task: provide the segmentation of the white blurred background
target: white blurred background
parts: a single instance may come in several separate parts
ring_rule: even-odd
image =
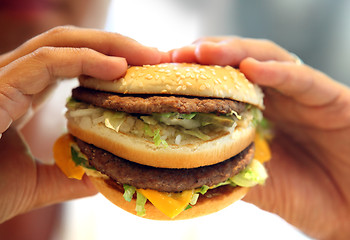
[[[350,1],[342,0],[287,0],[283,1],[273,0],[254,1],[250,0],[233,1],[227,0],[134,0],[124,1],[120,0],[112,0],[105,28],[106,30],[120,33],[133,38],[146,45],[153,46],[165,51],[188,44],[200,36],[215,35],[237,35],[258,38],[266,38],[274,41],[288,50],[297,54],[308,64],[323,71],[335,79],[346,84],[350,85],[350,70],[349,66],[350,52]],[[267,213],[253,206],[243,202],[239,202],[218,213],[209,216],[187,221],[167,222],[151,221],[138,218],[121,210],[110,203],[103,197],[99,195],[94,197],[72,201],[65,204],[64,223],[59,230],[57,239],[153,239],[305,239],[309,239],[277,216]]]

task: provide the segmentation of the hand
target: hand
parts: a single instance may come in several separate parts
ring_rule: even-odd
[[[192,45],[171,51],[174,62],[197,62],[203,64],[210,64],[238,66],[249,80],[264,87],[266,108],[264,114],[273,124],[275,136],[271,143],[272,159],[266,165],[270,176],[265,185],[252,188],[244,200],[253,203],[263,209],[277,214],[309,235],[321,239],[348,239],[350,235],[349,225],[350,203],[349,177],[350,169],[350,90],[324,74],[306,65],[296,63],[295,57],[277,45],[267,40],[259,40],[230,37],[214,37],[199,39]]]
[[[1,163],[0,174],[0,223],[14,216],[37,207],[79,197],[91,195],[97,192],[86,178],[81,181],[67,179],[58,169],[55,165],[47,165],[39,164],[35,157],[30,155],[29,150],[18,130],[12,123],[17,121],[29,112],[35,111],[49,90],[57,83],[57,79],[72,78],[84,74],[106,80],[113,80],[123,75],[127,69],[127,65],[154,64],[167,60],[168,55],[153,48],[146,47],[129,38],[117,34],[104,32],[96,30],[67,27],[57,27],[30,40],[12,52],[0,56],[0,134],[4,133],[0,141],[0,159]],[[47,131],[46,138],[50,138],[51,131]],[[54,117],[46,116],[46,119]]]

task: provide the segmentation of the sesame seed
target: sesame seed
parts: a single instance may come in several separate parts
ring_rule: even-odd
[[[190,82],[186,82],[186,85],[191,86],[192,86],[192,83]]]
[[[151,79],[154,77],[150,74],[147,74],[146,79],[150,80]]]
[[[199,89],[202,90],[203,90],[207,87],[206,86],[202,84]]]
[[[176,91],[180,91],[182,87],[183,86],[178,86],[176,89]]]

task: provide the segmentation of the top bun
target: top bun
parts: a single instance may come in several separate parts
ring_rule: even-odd
[[[227,67],[182,63],[165,63],[167,64],[136,66],[133,66],[128,69],[124,77],[113,81],[105,81],[85,76],[80,77],[80,85],[84,87],[110,92],[136,94],[165,94],[182,95],[203,97],[224,98],[230,99],[251,104],[263,109],[263,94],[261,90],[257,85],[253,84],[237,69],[228,66]]]

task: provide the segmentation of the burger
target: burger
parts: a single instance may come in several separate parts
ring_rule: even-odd
[[[260,88],[248,81],[239,70],[228,66],[215,66],[181,63],[169,63],[155,65],[131,66],[122,78],[112,81],[105,81],[86,76],[79,77],[80,86],[72,90],[72,96],[67,103],[67,110],[66,114],[68,133],[58,139],[54,147],[55,162],[68,177],[80,179],[85,173],[101,193],[116,205],[129,212],[145,218],[163,220],[188,219],[219,211],[243,197],[251,186],[258,184],[264,184],[267,174],[263,164],[270,156],[266,141],[256,132],[262,118],[263,94]]]

